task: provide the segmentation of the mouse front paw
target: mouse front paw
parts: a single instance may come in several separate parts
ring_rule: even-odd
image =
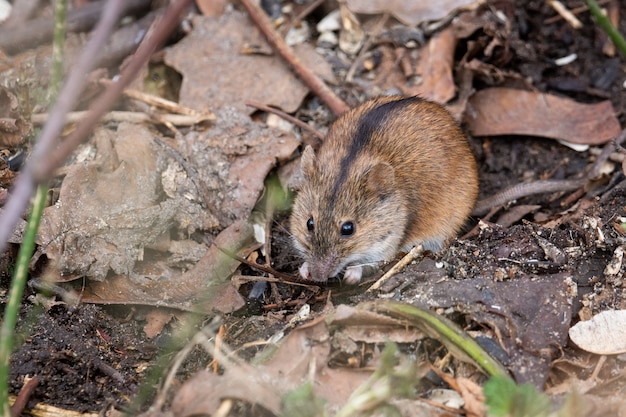
[[[300,275],[302,278],[307,280],[310,279],[310,271],[309,264],[308,262],[304,262],[299,268],[298,270]]]
[[[363,268],[360,266],[352,266],[346,268],[343,278],[344,282],[351,285],[357,284],[361,279],[363,275]]]

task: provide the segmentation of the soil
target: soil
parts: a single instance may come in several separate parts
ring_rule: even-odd
[[[571,313],[571,320],[609,309],[625,309],[626,297],[619,282],[605,282],[603,271],[617,247],[624,244],[624,233],[618,226],[618,218],[626,215],[626,182],[621,169],[617,169],[587,196],[584,204],[574,204],[567,192],[523,198],[518,205],[539,205],[506,228],[488,222],[479,224],[476,218],[468,222],[465,239],[440,254],[427,254],[421,265],[412,265],[390,285],[398,299],[411,300],[437,290],[439,284],[414,278],[439,262],[456,271],[455,278],[460,282],[486,276],[497,276],[510,281],[569,274],[580,290]],[[180,316],[153,339],[148,338],[143,330],[144,308],[62,304],[51,305],[36,296],[38,292],[31,286],[26,291],[19,326],[20,342],[11,359],[11,392],[17,394],[27,379],[36,375],[40,382],[31,397],[29,407],[42,403],[83,412],[129,407],[146,383],[154,383],[148,369],[157,363],[166,363],[186,340],[175,340],[176,329],[190,316]],[[586,13],[579,14],[584,28],[575,30],[561,20],[546,24],[555,14],[545,1],[519,1],[490,1],[491,6],[503,11],[511,23],[509,41],[488,56],[473,45],[487,42],[492,37],[480,31],[458,45],[456,55],[460,58],[471,49],[476,50],[475,57],[504,71],[522,75],[518,79],[506,81],[509,85],[530,83],[539,90],[563,95],[588,104],[610,98],[622,125],[626,124],[623,61],[619,56],[607,57],[602,51],[605,36]],[[522,137],[469,138],[480,165],[481,199],[517,182],[547,178],[571,178],[584,171],[596,158],[590,151],[577,152],[552,140]],[[249,299],[247,305],[239,311],[224,317],[225,326],[231,329],[225,341],[235,350],[254,340],[266,339],[284,324],[285,318],[307,300],[318,313],[324,308],[327,294],[276,285],[260,299]],[[286,214],[279,214],[273,229],[273,268],[295,274],[299,261],[289,242]],[[582,379],[594,371],[589,356],[570,344],[562,352],[549,352],[550,359],[560,356],[561,363],[576,363],[577,376]],[[336,283],[329,283],[334,303],[344,302],[350,304],[367,299],[362,287],[346,288]],[[178,375],[181,381],[206,366],[208,356],[198,349]],[[564,260],[549,259],[536,236],[542,236],[559,249],[577,247],[580,251],[568,254]],[[316,125],[324,125],[331,117],[326,113],[315,112],[314,98],[298,114],[302,119],[315,118]],[[358,86],[338,86],[337,90],[353,105],[364,95]],[[610,386],[599,386],[597,394],[623,396],[626,384],[617,382]],[[624,371],[624,362],[611,356],[603,369],[613,375]],[[571,370],[556,365],[548,380],[557,386]],[[554,66],[554,59],[568,55],[575,50],[579,58],[568,66]],[[473,87],[478,89],[497,84],[496,80],[486,76],[475,80]],[[256,350],[247,348],[241,350],[241,358],[253,357]],[[240,286],[240,292],[247,298],[254,284]],[[148,405],[154,395],[154,390],[140,401]],[[620,31],[626,34],[626,19],[621,19]],[[1,288],[6,288],[9,279],[3,274]],[[241,405],[240,416],[253,411]],[[10,264],[11,257],[6,254],[1,265]],[[6,293],[0,293],[1,306],[5,305]],[[519,374],[531,382],[537,382],[531,376]],[[243,276],[257,273],[245,268]],[[564,2],[573,9],[579,2]],[[626,7],[623,3],[620,16],[626,16]],[[473,311],[476,322],[481,322],[478,312]],[[413,277],[407,284],[402,278],[407,276]]]

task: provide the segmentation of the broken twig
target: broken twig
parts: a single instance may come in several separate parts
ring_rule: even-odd
[[[308,131],[321,140],[324,140],[324,135],[306,123],[282,111],[272,107],[253,101],[247,101],[245,104],[248,106],[270,113],[272,113],[297,126],[304,130]]]
[[[371,292],[376,290],[380,288],[387,280],[398,273],[409,264],[423,255],[424,249],[422,244],[418,244],[420,245],[415,246],[386,273],[372,285],[367,289],[367,292]]]
[[[331,110],[337,116],[347,111],[349,107],[315,74],[307,67],[303,65],[300,60],[273,27],[272,23],[261,7],[252,0],[241,0],[241,3],[248,12],[251,18],[258,27],[274,50],[276,50],[287,62],[298,76]]]

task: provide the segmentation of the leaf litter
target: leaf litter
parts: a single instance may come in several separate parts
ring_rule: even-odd
[[[271,243],[254,244],[248,220],[264,191],[265,179],[272,169],[293,166],[298,146],[307,136],[265,127],[264,116],[245,104],[248,99],[276,106],[323,130],[332,118],[278,58],[243,13],[229,6],[217,17],[193,17],[189,34],[165,50],[164,61],[183,76],[179,102],[199,112],[213,111],[216,121],[186,130],[128,123],[109,123],[97,129],[83,151],[63,169],[58,198],[46,211],[38,243],[37,265],[44,265],[46,278],[65,283],[86,303],[135,306],[135,320],[145,320],[144,334],[155,339],[172,337],[170,331],[190,319],[180,311],[208,314],[222,312],[227,348],[202,342],[204,353],[188,356],[189,372],[175,376],[177,384],[163,388],[171,402],[160,415],[214,414],[228,399],[235,400],[234,415],[276,415],[291,405],[280,401],[311,384],[306,404],[340,413],[358,387],[376,383],[398,396],[381,400],[405,415],[442,415],[450,411],[425,401],[443,379],[423,364],[430,363],[453,376],[447,383],[463,395],[467,415],[485,415],[462,381],[482,384],[485,378],[475,367],[446,357],[439,341],[424,337],[416,328],[382,317],[363,317],[362,309],[371,298],[359,288],[331,287],[329,292],[269,282],[258,299],[247,298],[256,283],[230,283],[234,273],[250,278],[256,273],[219,250],[245,248],[242,257],[270,263],[278,271],[296,272],[299,261],[291,247],[284,218],[268,219]],[[598,35],[588,17],[582,32],[574,32],[565,21],[544,25],[541,20],[555,14],[547,4],[526,8],[512,2],[500,10],[494,5],[453,12],[460,4],[418,18],[402,4],[388,4],[365,10],[356,2],[346,2],[350,13],[334,31],[360,32],[354,48],[338,52],[335,45],[312,39],[298,48],[303,61],[335,86],[352,105],[368,96],[390,92],[419,93],[448,105],[476,138],[471,140],[481,165],[481,197],[487,196],[514,183],[549,178],[573,178],[600,156],[593,148],[619,135],[623,114],[620,72],[593,73],[593,67],[608,59],[590,41]],[[517,206],[501,208],[500,219],[474,221],[476,228],[440,255],[430,254],[386,283],[382,293],[399,301],[424,306],[452,318],[490,354],[508,368],[517,381],[554,390],[586,384],[595,388],[587,397],[602,409],[598,397],[618,398],[624,385],[612,376],[624,367],[617,353],[607,359],[582,355],[567,339],[573,322],[590,319],[606,309],[623,310],[623,268],[616,251],[623,243],[626,219],[621,153],[609,154],[599,188],[521,198]],[[374,30],[381,12],[420,26],[398,30],[398,22],[387,21],[394,31]],[[385,369],[385,341],[398,343],[402,362]],[[409,367],[416,376],[411,390],[385,382],[382,374],[400,381]],[[311,305],[310,318],[292,328],[284,326],[303,305]],[[591,145],[591,150],[579,154],[554,142],[530,136]],[[14,365],[26,363],[25,354],[35,350],[36,337],[16,352]],[[353,59],[368,63],[351,74],[352,84],[342,84]],[[579,58],[563,66],[550,63],[575,49]],[[219,373],[202,370],[208,356],[218,360]],[[619,402],[606,401],[606,410],[624,409]],[[12,106],[10,116],[19,121],[27,118]],[[35,358],[33,372],[50,358]],[[425,33],[425,43],[417,42],[416,28]],[[127,344],[132,347],[142,339],[136,334]],[[441,23],[442,31],[434,32],[429,23]],[[261,244],[272,252],[255,252]],[[151,311],[141,305],[162,307]]]

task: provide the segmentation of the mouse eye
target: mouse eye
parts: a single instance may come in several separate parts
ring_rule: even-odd
[[[309,232],[313,232],[314,228],[314,221],[312,217],[311,217],[307,220],[306,225],[307,229]]]
[[[356,229],[356,228],[355,224],[351,221],[347,221],[347,222],[342,223],[340,227],[340,232],[341,236],[349,236],[353,235]]]

